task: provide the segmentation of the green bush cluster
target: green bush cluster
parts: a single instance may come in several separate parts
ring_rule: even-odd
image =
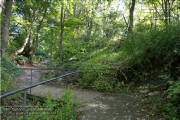
[[[93,87],[95,89],[101,91],[103,90],[110,91],[112,90],[112,85],[105,80],[106,79],[100,78],[102,79],[99,79],[95,81],[94,80]]]
[[[0,84],[1,88],[1,93],[4,93],[10,91],[12,86],[11,85],[11,81],[12,83],[14,79],[18,76],[24,73],[24,71],[23,70],[18,68],[13,62],[11,59],[4,56],[4,57],[1,58],[1,64],[0,68],[1,72],[1,86]]]
[[[167,95],[168,102],[165,107],[166,113],[164,113],[164,116],[169,119],[175,118],[173,119],[176,120],[180,119],[180,103],[179,105],[180,101],[180,80],[177,81],[169,81],[170,86],[167,91],[168,97]]]
[[[76,109],[78,104],[77,103],[73,101],[73,96],[72,96],[70,91],[68,90],[66,90],[63,96],[56,101],[53,101],[50,95],[47,98],[44,104],[43,105],[37,104],[36,107],[39,108],[48,108],[48,110],[44,110],[44,111],[38,114],[30,114],[27,116],[27,120],[76,120],[77,118],[77,112],[74,110]],[[31,113],[37,113],[37,110],[33,111],[29,112]]]
[[[127,60],[126,65],[127,63],[127,67],[131,67],[134,65],[141,64],[145,64],[156,61],[160,61],[162,64],[167,62],[175,57],[180,55],[180,26],[179,28],[180,25],[175,25],[177,26],[170,26],[166,28],[158,30],[159,29],[149,31],[147,32],[140,32],[142,33],[135,32],[131,34],[126,38],[125,37],[124,42],[121,48],[121,49],[123,52],[123,59],[126,58]]]
[[[90,87],[97,78],[98,77],[98,73],[91,71],[84,71],[80,73],[79,76],[79,86],[83,87],[82,88],[86,87]]]
[[[168,81],[169,86],[170,85],[168,89],[166,91],[165,90],[163,94],[167,96],[162,97],[158,97],[157,99],[157,97],[152,99],[152,103],[154,108],[154,112],[155,110],[156,114],[160,114],[164,116],[163,117],[169,120],[179,120],[180,118],[180,103],[179,105],[180,99],[180,81],[178,80],[179,81],[175,81],[169,80],[171,81]]]
[[[147,66],[143,68],[152,70],[156,67],[160,66],[160,69],[166,69],[166,67],[170,67],[169,70],[173,69],[178,70],[180,70],[176,68],[172,68],[171,63],[175,62],[178,57],[179,55],[180,57],[180,29],[179,25],[172,25],[170,26],[165,28],[159,29],[153,29],[149,31],[141,32],[134,30],[134,32],[130,34],[125,38],[118,44],[118,43],[111,45],[112,44],[105,46],[105,47],[98,50],[91,51],[86,57],[77,63],[76,62],[77,67],[81,67],[83,70],[84,68],[103,69],[101,68],[107,69],[111,68],[126,69],[134,67],[135,66],[140,68],[138,69],[142,69],[141,66]],[[86,62],[86,65],[82,64],[82,62]],[[116,51],[112,50],[117,47]]]

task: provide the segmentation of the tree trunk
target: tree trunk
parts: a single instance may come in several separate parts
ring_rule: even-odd
[[[15,55],[17,55],[22,52],[24,51],[24,49],[29,41],[30,33],[31,32],[29,32],[25,39],[23,44],[22,47],[15,52]]]
[[[167,0],[161,0],[162,4],[161,4],[163,11],[165,19],[164,21],[166,26],[170,23],[170,19],[171,13],[170,15],[171,9],[171,4],[173,4],[174,1],[172,1],[172,3],[169,2],[171,1]]]
[[[64,9],[65,8],[61,7],[61,14],[60,18],[61,28],[60,37],[59,48],[60,52],[59,50],[60,54],[60,63],[62,63],[63,59],[63,43],[62,45],[64,31],[64,19],[63,21],[64,17],[65,12],[64,14]]]
[[[92,18],[88,18],[87,23],[87,36],[88,42],[91,36],[93,26],[93,22]]]
[[[126,31],[124,32],[127,32],[128,28],[128,23],[124,15],[125,14],[121,14],[123,15],[124,22],[125,20],[126,27]]]
[[[171,21],[171,4],[169,0],[168,1],[168,14],[169,20],[168,18],[169,25]]]
[[[129,12],[129,23],[128,32],[131,32],[133,28],[133,26],[134,14],[135,4],[136,0],[132,0],[131,6]]]
[[[165,24],[168,25],[168,20],[169,22],[168,17],[169,19],[168,14],[168,5],[167,0],[164,0],[164,10],[165,20]]]
[[[47,12],[47,6],[44,10],[44,13],[42,19],[40,20],[36,30],[36,38],[32,41],[34,41],[34,43],[31,48],[30,55],[30,59],[29,57],[30,61],[30,64],[33,64],[34,59],[34,55],[38,47],[38,42],[39,36],[38,36],[40,32],[44,19]]]
[[[0,0],[0,13],[1,15],[3,4],[3,0]]]
[[[76,12],[77,6],[78,5],[74,4],[74,8],[73,13],[75,19],[76,17]]]
[[[5,4],[5,8],[3,12],[2,24],[1,33],[1,56],[5,53],[6,47],[8,43],[9,39],[9,32],[10,20],[12,9],[13,0],[6,0]]]

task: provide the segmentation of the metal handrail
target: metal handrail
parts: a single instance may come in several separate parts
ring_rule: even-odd
[[[64,70],[64,71],[70,71],[70,70],[78,70],[74,68],[67,68],[65,69],[65,68],[13,68],[13,69],[10,69],[10,70],[16,70],[17,69],[31,70],[32,69],[32,70]],[[80,70],[82,71],[82,70],[116,70],[116,68],[80,68]],[[3,69],[3,70],[6,70],[6,69]],[[9,69],[8,69],[9,70]]]
[[[65,71],[69,71],[69,70],[77,70],[77,69],[73,69],[73,68],[66,68],[66,69],[65,68],[12,68],[12,69],[10,69],[10,70],[20,70],[20,69],[24,69],[24,70],[31,70],[32,69],[32,70],[65,70]],[[6,70],[6,69],[3,69],[3,70]],[[9,69],[8,69],[9,70]]]
[[[76,71],[63,75],[50,79],[42,82],[37,83],[33,85],[31,85],[28,87],[23,88],[9,92],[2,95],[0,95],[0,99],[4,98],[9,96],[23,91],[24,92],[23,103],[24,104],[23,107],[24,105],[23,109],[24,107],[23,112],[23,120],[26,120],[26,99],[27,95],[26,91],[29,89],[32,90],[30,89],[40,85],[53,81],[58,79],[61,78],[74,74],[80,72],[80,70],[76,70]],[[31,84],[32,82],[32,70],[36,70],[32,68],[31,69],[29,68],[31,71]],[[31,94],[31,91],[30,92]]]
[[[40,85],[53,81],[63,77],[67,76],[80,72],[80,70],[76,70],[78,71],[73,72],[63,75],[50,79],[36,84],[32,85],[28,87],[23,88],[16,90],[10,92],[2,95],[1,94],[0,99],[1,99],[8,96],[21,92],[29,89],[37,86]],[[34,69],[33,68],[33,70],[34,70]]]
[[[50,79],[33,85],[31,85],[28,87],[23,88],[9,92],[10,93],[6,93],[2,95],[0,95],[0,99],[4,98],[5,97],[9,96],[13,94],[15,94],[19,92],[27,90],[37,86],[40,85],[50,82],[59,78],[61,78],[67,76],[68,76],[75,73],[80,72],[80,70],[74,69],[70,68],[72,69],[57,68],[15,68],[11,70],[17,69],[20,69],[31,70],[31,74],[32,72],[32,70],[65,70],[66,71],[71,70],[75,70],[77,71],[73,72],[63,75]],[[92,68],[88,68],[90,69],[81,69],[81,71],[84,70],[95,70]],[[105,70],[103,69],[95,69],[98,70]],[[108,70],[113,70],[111,69],[105,69]],[[31,76],[32,78],[32,75]]]

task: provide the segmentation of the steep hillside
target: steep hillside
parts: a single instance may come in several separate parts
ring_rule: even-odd
[[[118,42],[109,43],[107,46],[103,47],[95,48],[90,52],[80,61],[74,64],[65,66],[79,68],[83,71],[79,75],[78,84],[82,87],[88,88],[92,88],[98,90],[103,90],[112,91],[114,90],[119,91],[123,91],[132,90],[136,92],[143,90],[149,90],[153,92],[157,92],[161,97],[155,100],[149,97],[154,110],[157,114],[161,113],[167,118],[179,118],[179,111],[180,106],[178,103],[180,100],[180,61],[180,24],[175,26],[171,26],[157,30],[157,29],[149,31],[143,32],[139,32],[139,31],[129,34],[128,37],[124,38]]]

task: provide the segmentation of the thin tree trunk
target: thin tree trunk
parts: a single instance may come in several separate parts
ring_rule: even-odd
[[[169,16],[168,22],[170,25],[171,19],[171,4],[169,0],[167,1],[168,3],[168,18]],[[173,3],[173,2],[172,1],[172,3]]]
[[[1,32],[1,56],[5,53],[6,47],[9,41],[9,33],[10,19],[12,10],[13,0],[6,0],[5,4],[5,8],[3,12],[3,18]]]
[[[168,5],[167,0],[164,0],[164,10],[165,20],[165,24],[168,25]]]
[[[131,6],[129,12],[129,20],[130,24],[129,22],[128,32],[131,32],[133,28],[133,26],[134,14],[135,4],[136,0],[132,0]]]
[[[126,24],[126,31],[124,32],[127,32],[128,28],[128,23],[124,15],[125,14],[121,14],[123,15],[123,18]]]
[[[63,43],[62,45],[64,31],[64,23],[63,18],[64,20],[64,16],[65,12],[64,14],[64,9],[65,8],[61,7],[61,14],[60,18],[61,28],[60,37],[59,48],[60,52],[59,50],[60,54],[60,64],[63,60]]]
[[[88,41],[90,39],[92,31],[93,25],[93,23],[92,18],[88,18],[87,23],[87,35]]]
[[[77,5],[75,3],[73,13],[74,15],[74,19],[76,17],[76,13]]]

